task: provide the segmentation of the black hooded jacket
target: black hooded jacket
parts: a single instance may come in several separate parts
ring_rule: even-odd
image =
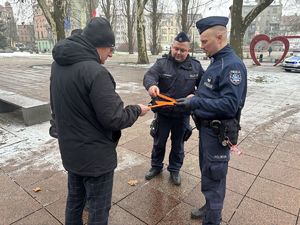
[[[137,105],[130,105],[124,108],[124,105],[120,97],[115,91],[115,82],[111,74],[100,64],[100,60],[96,49],[86,38],[81,35],[74,35],[57,43],[52,52],[54,60],[51,70],[50,86],[51,102],[57,126],[59,146],[63,164],[66,170],[82,176],[97,176],[114,170],[117,165],[117,160],[116,147],[121,134],[120,130],[131,126],[137,119],[141,112],[141,108]]]

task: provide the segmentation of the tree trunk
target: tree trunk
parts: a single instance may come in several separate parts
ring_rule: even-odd
[[[128,40],[128,50],[129,54],[133,54],[134,53],[134,49],[133,34],[133,26],[131,17],[133,17],[129,15],[129,17],[127,23]]]
[[[56,27],[56,31],[57,41],[64,39],[65,39],[64,21],[65,9],[65,1],[63,0],[55,0],[53,1],[54,7],[54,11],[53,16],[54,14],[54,19]]]
[[[102,12],[103,12],[105,17],[109,22],[111,25],[113,30],[114,30],[116,15],[116,0],[102,0],[100,1],[100,5]]]
[[[182,0],[182,4],[181,4],[182,6],[181,21],[182,32],[183,31],[186,33],[188,33],[189,29],[187,24],[188,22],[188,10],[189,0]]]
[[[45,0],[37,0],[38,3],[40,8],[41,8],[46,19],[51,28],[52,33],[56,34],[57,41],[61,40],[65,38],[64,24],[65,12],[65,7],[66,1],[62,0],[54,0],[53,3],[53,12],[50,11],[50,9],[49,5],[47,5]]]
[[[134,46],[133,35],[134,21],[135,13],[134,4],[131,10],[131,0],[126,0],[124,7],[125,7],[125,13],[124,13],[126,17],[127,21],[127,30],[128,46],[128,50],[129,54],[133,54],[134,52]]]
[[[240,58],[243,58],[243,41],[246,30],[253,20],[267,7],[275,0],[263,0],[259,1],[257,5],[243,18],[242,16],[242,12],[243,0],[233,0],[233,4],[231,7],[231,26],[230,39],[230,43],[233,48],[237,54]]]
[[[152,38],[151,53],[153,55],[158,55],[159,53],[158,36],[158,30],[159,22],[161,18],[161,13],[158,13],[158,0],[153,0],[151,1],[152,5],[152,11],[150,14],[151,22]]]
[[[137,35],[138,53],[138,59],[137,63],[140,64],[147,64],[149,63],[148,54],[147,56],[146,39],[145,33],[144,18],[144,8],[147,1],[148,0],[137,0]]]
[[[230,40],[230,44],[233,48],[238,56],[241,58],[243,58],[243,52],[242,48],[243,44],[243,39],[244,35],[242,32],[242,25],[241,21],[243,20],[242,15],[242,11],[243,1],[239,0],[233,0],[233,4],[231,10],[231,19],[232,17],[231,23]]]

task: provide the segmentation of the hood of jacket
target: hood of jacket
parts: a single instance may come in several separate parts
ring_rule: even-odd
[[[71,65],[82,61],[95,61],[99,63],[100,63],[100,58],[95,47],[83,36],[79,34],[77,34],[69,37],[63,40],[58,42],[53,49],[52,52],[53,59],[60,65],[63,66]]]

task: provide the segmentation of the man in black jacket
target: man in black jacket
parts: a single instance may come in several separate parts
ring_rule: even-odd
[[[190,45],[190,41],[188,37],[184,32],[180,32],[174,39],[169,55],[165,55],[154,64],[146,73],[144,77],[144,85],[151,97],[156,97],[160,92],[172,98],[181,98],[193,94],[199,82],[203,72],[200,62],[189,56]],[[181,185],[181,178],[179,172],[183,163],[184,155],[184,136],[189,126],[189,113],[186,112],[175,107],[167,107],[165,108],[157,108],[154,110],[157,114],[157,118],[158,126],[156,134],[154,135],[154,141],[151,158],[151,168],[145,177],[148,181],[149,180],[156,176],[162,171],[167,139],[171,132],[171,153],[170,151],[168,170],[170,174],[171,181],[176,185]]]
[[[107,225],[108,219],[111,201],[114,169],[117,165],[117,157],[116,148],[122,129],[132,126],[139,116],[143,116],[150,109],[142,104],[125,106],[120,97],[115,91],[115,82],[111,74],[102,66],[108,57],[112,57],[112,53],[115,43],[114,34],[108,21],[103,18],[96,17],[91,19],[81,34],[75,34],[57,43],[52,52],[54,60],[51,70],[50,88],[51,96],[51,102],[55,116],[60,152],[64,168],[68,171],[68,191],[65,220],[65,225],[82,225],[82,212],[86,201],[89,201],[89,224]]]

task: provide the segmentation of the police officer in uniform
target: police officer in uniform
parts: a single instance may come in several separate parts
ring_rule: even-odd
[[[190,41],[188,37],[184,32],[180,32],[173,41],[171,48],[170,53],[157,60],[155,64],[146,72],[143,83],[150,96],[154,98],[160,93],[173,98],[183,98],[195,93],[195,89],[198,85],[203,72],[200,62],[189,56],[190,45]],[[145,176],[145,180],[149,180],[158,175],[163,170],[163,161],[166,147],[166,143],[171,131],[171,143],[172,145],[169,157],[169,164],[167,169],[170,173],[170,177],[173,184],[178,185],[182,184],[179,172],[183,163],[184,155],[184,135],[190,125],[189,124],[189,119],[190,113],[176,107],[170,106],[172,107],[164,107],[153,110],[156,114],[156,118],[158,126],[154,135],[154,141],[151,158],[151,168]]]
[[[227,33],[226,26],[228,22],[228,18],[214,16],[201,19],[195,24],[200,34],[201,43],[201,47],[211,60],[211,63],[203,75],[198,88],[194,97],[182,99],[178,99],[178,105],[192,110],[192,114],[200,133],[199,150],[200,169],[202,174],[201,185],[201,190],[205,197],[206,204],[199,209],[192,210],[191,218],[201,218],[203,221],[202,225],[219,225],[221,221],[221,213],[223,206],[225,196],[226,182],[226,178],[228,167],[228,163],[230,156],[230,145],[229,141],[236,145],[238,135],[240,114],[245,102],[247,87],[247,73],[245,65],[240,58],[236,55],[231,47],[227,43]]]

